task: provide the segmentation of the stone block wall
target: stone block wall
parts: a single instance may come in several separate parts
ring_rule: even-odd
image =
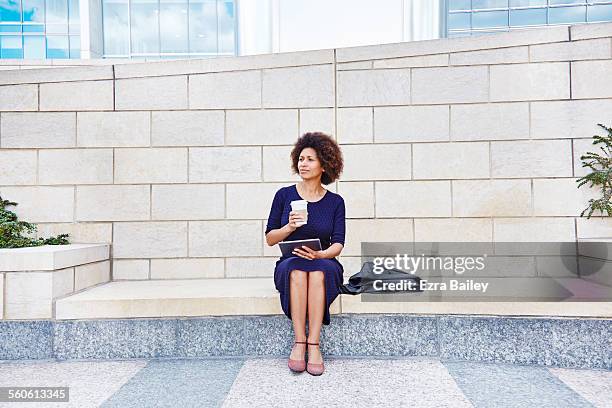
[[[578,157],[591,148],[591,135],[604,133],[595,123],[612,124],[612,23],[542,28],[485,36],[257,56],[0,71],[0,195],[20,203],[17,212],[23,219],[38,223],[41,235],[70,232],[75,242],[112,243],[112,279],[149,279],[271,276],[280,250],[266,246],[263,232],[275,190],[300,180],[290,172],[289,151],[299,135],[307,131],[325,131],[335,136],[343,149],[346,167],[340,181],[328,187],[344,196],[348,215],[346,245],[341,258],[347,277],[358,270],[361,241],[528,241],[532,240],[573,241],[578,238],[611,237],[612,225],[608,218],[583,219],[578,216],[595,192],[576,188],[575,179],[585,174]]]

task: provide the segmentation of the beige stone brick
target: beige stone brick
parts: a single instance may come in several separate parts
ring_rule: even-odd
[[[374,141],[373,134],[373,113],[372,108],[342,108],[338,109],[338,120],[338,141],[341,143],[371,143]]]
[[[491,153],[492,177],[498,178],[556,177],[570,177],[572,173],[571,145],[569,140],[534,140],[532,141],[505,141],[491,142]]]
[[[570,97],[570,87],[569,62],[553,62],[549,63],[538,63],[490,66],[490,101],[519,101],[565,99]]]
[[[492,221],[488,218],[443,218],[441,219],[414,219],[414,226],[415,242],[492,242]]]
[[[262,83],[260,70],[245,71],[210,73],[199,75],[189,75],[189,101],[190,109],[225,109],[248,108],[258,108],[262,107],[261,96]]]
[[[236,182],[257,181],[261,181],[261,147],[243,147],[213,147],[189,148],[189,183],[195,183],[218,182]]]
[[[150,131],[150,112],[79,112],[77,115],[77,145],[81,147],[135,147],[150,146],[151,142]]]
[[[451,194],[450,181],[400,181],[384,182],[380,181],[376,183],[376,217],[447,217],[451,216]]]
[[[532,216],[531,185],[530,180],[456,180],[452,182],[453,205],[453,216],[460,217],[485,217],[508,216]]]
[[[263,93],[262,98],[264,107],[268,108],[273,107],[279,108],[298,107],[334,107],[334,70],[331,64],[296,67],[291,67],[263,70]]]
[[[223,111],[157,111],[152,113],[152,126],[151,141],[153,146],[196,146],[223,145],[225,134],[225,115]]]
[[[334,137],[336,134],[334,122],[334,110],[329,108],[316,108],[314,109],[300,109],[299,112],[300,117],[299,120],[299,134],[301,135],[307,132],[322,132]]]
[[[39,222],[60,222],[73,221],[74,217],[74,186],[8,186],[6,187],[0,187],[0,195],[5,199],[18,203],[18,206],[11,208],[17,215],[22,220],[34,223]]]
[[[113,153],[112,149],[47,149],[39,151],[38,166],[38,179],[40,184],[104,184],[113,182]]]
[[[417,68],[412,70],[412,103],[417,104],[430,104],[484,102],[488,101],[488,85],[487,81],[488,73],[488,68],[484,66],[464,67]]]
[[[37,168],[37,152],[34,150],[0,150],[0,185],[19,185],[36,184]]]
[[[120,79],[115,81],[115,110],[155,110],[178,109],[188,109],[188,101],[187,76],[168,76],[164,77]]]
[[[145,280],[149,278],[149,259],[136,259],[134,260],[113,260],[113,281],[118,280]]]
[[[606,124],[612,110],[612,99],[602,99],[598,100],[581,100],[563,101],[535,102],[531,103],[531,138],[548,138],[552,139],[565,138],[585,138],[605,131],[596,124],[601,123]]]
[[[453,105],[450,109],[450,135],[451,140],[462,140],[466,141],[475,140],[529,139],[529,103],[514,103],[473,104],[459,105]]]
[[[34,111],[38,110],[38,88],[36,84],[25,84],[21,85],[10,85],[0,86],[0,111]]]
[[[342,179],[346,181],[365,180],[405,180],[411,178],[411,146],[408,144],[362,144],[358,145],[348,145],[342,146],[344,161],[344,168]]]
[[[343,197],[345,204],[346,218],[373,218],[375,214],[374,211],[374,182],[346,182],[342,181],[338,183],[338,193]]]
[[[76,266],[75,267],[74,283],[75,287],[75,292],[101,283],[110,281],[110,261],[102,261],[104,262],[99,262]]]
[[[469,142],[463,143],[459,142],[457,143],[425,143],[413,145],[413,179],[451,179],[474,178],[489,178],[489,146],[487,142]]]
[[[374,108],[374,121],[375,125],[374,134],[374,138],[377,143],[384,142],[414,142],[437,141],[445,141],[449,140],[449,107],[444,104],[439,106],[417,106],[395,107],[380,107]]]
[[[411,90],[410,69],[382,69],[378,70],[342,71],[337,73],[337,80],[338,106],[342,107],[355,106],[392,105],[403,105],[411,103]]]
[[[221,258],[178,258],[174,259],[151,259],[151,279],[188,279],[211,278],[220,278],[224,277],[224,260]]]
[[[115,156],[114,161],[115,171],[114,175],[115,183],[123,183],[127,184],[138,183],[183,183],[187,182],[188,170],[188,156],[187,148],[122,148],[120,149],[115,149]]]
[[[4,113],[0,114],[0,147],[5,148],[52,148],[71,147],[75,146],[76,130],[76,117],[75,113],[50,113],[44,112],[38,113],[25,113]]]
[[[225,190],[222,184],[179,184],[175,185],[152,185],[152,219],[157,220],[183,220],[216,219],[224,218],[225,208]]]
[[[77,221],[127,221],[150,220],[150,185],[100,185],[98,186],[76,186],[76,217]]]
[[[271,109],[266,110],[233,110],[227,112],[227,128],[226,145],[249,145],[282,144],[294,143],[297,137],[298,127],[298,111],[294,109]]]
[[[53,83],[41,83],[39,89],[40,94],[39,109],[42,111],[78,111],[101,110],[113,110],[113,80],[103,80],[101,81],[65,82]]]
[[[221,257],[244,256],[258,256],[262,255],[262,247],[263,233],[260,221],[194,221],[189,223],[189,256],[194,257]]]
[[[113,253],[113,258],[150,258],[183,257],[187,256],[187,222],[118,222],[114,224],[113,235],[113,242],[114,246]]]

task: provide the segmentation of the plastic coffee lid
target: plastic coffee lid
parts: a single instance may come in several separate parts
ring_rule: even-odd
[[[295,200],[290,203],[292,208],[303,208],[307,206],[308,201],[304,200]]]

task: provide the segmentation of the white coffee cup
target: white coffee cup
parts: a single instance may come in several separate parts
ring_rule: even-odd
[[[299,226],[302,226],[306,224],[307,224],[308,213],[307,210],[307,203],[309,203],[305,200],[295,200],[290,203],[291,205],[292,211],[295,211],[303,215],[304,220],[303,222],[299,222],[295,223]]]

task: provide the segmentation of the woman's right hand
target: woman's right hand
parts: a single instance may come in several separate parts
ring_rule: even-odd
[[[296,224],[299,222],[303,222],[304,221],[304,217],[299,213],[295,211],[291,211],[289,214],[289,221],[287,225],[294,231],[298,228],[302,226],[300,223],[300,225]]]

